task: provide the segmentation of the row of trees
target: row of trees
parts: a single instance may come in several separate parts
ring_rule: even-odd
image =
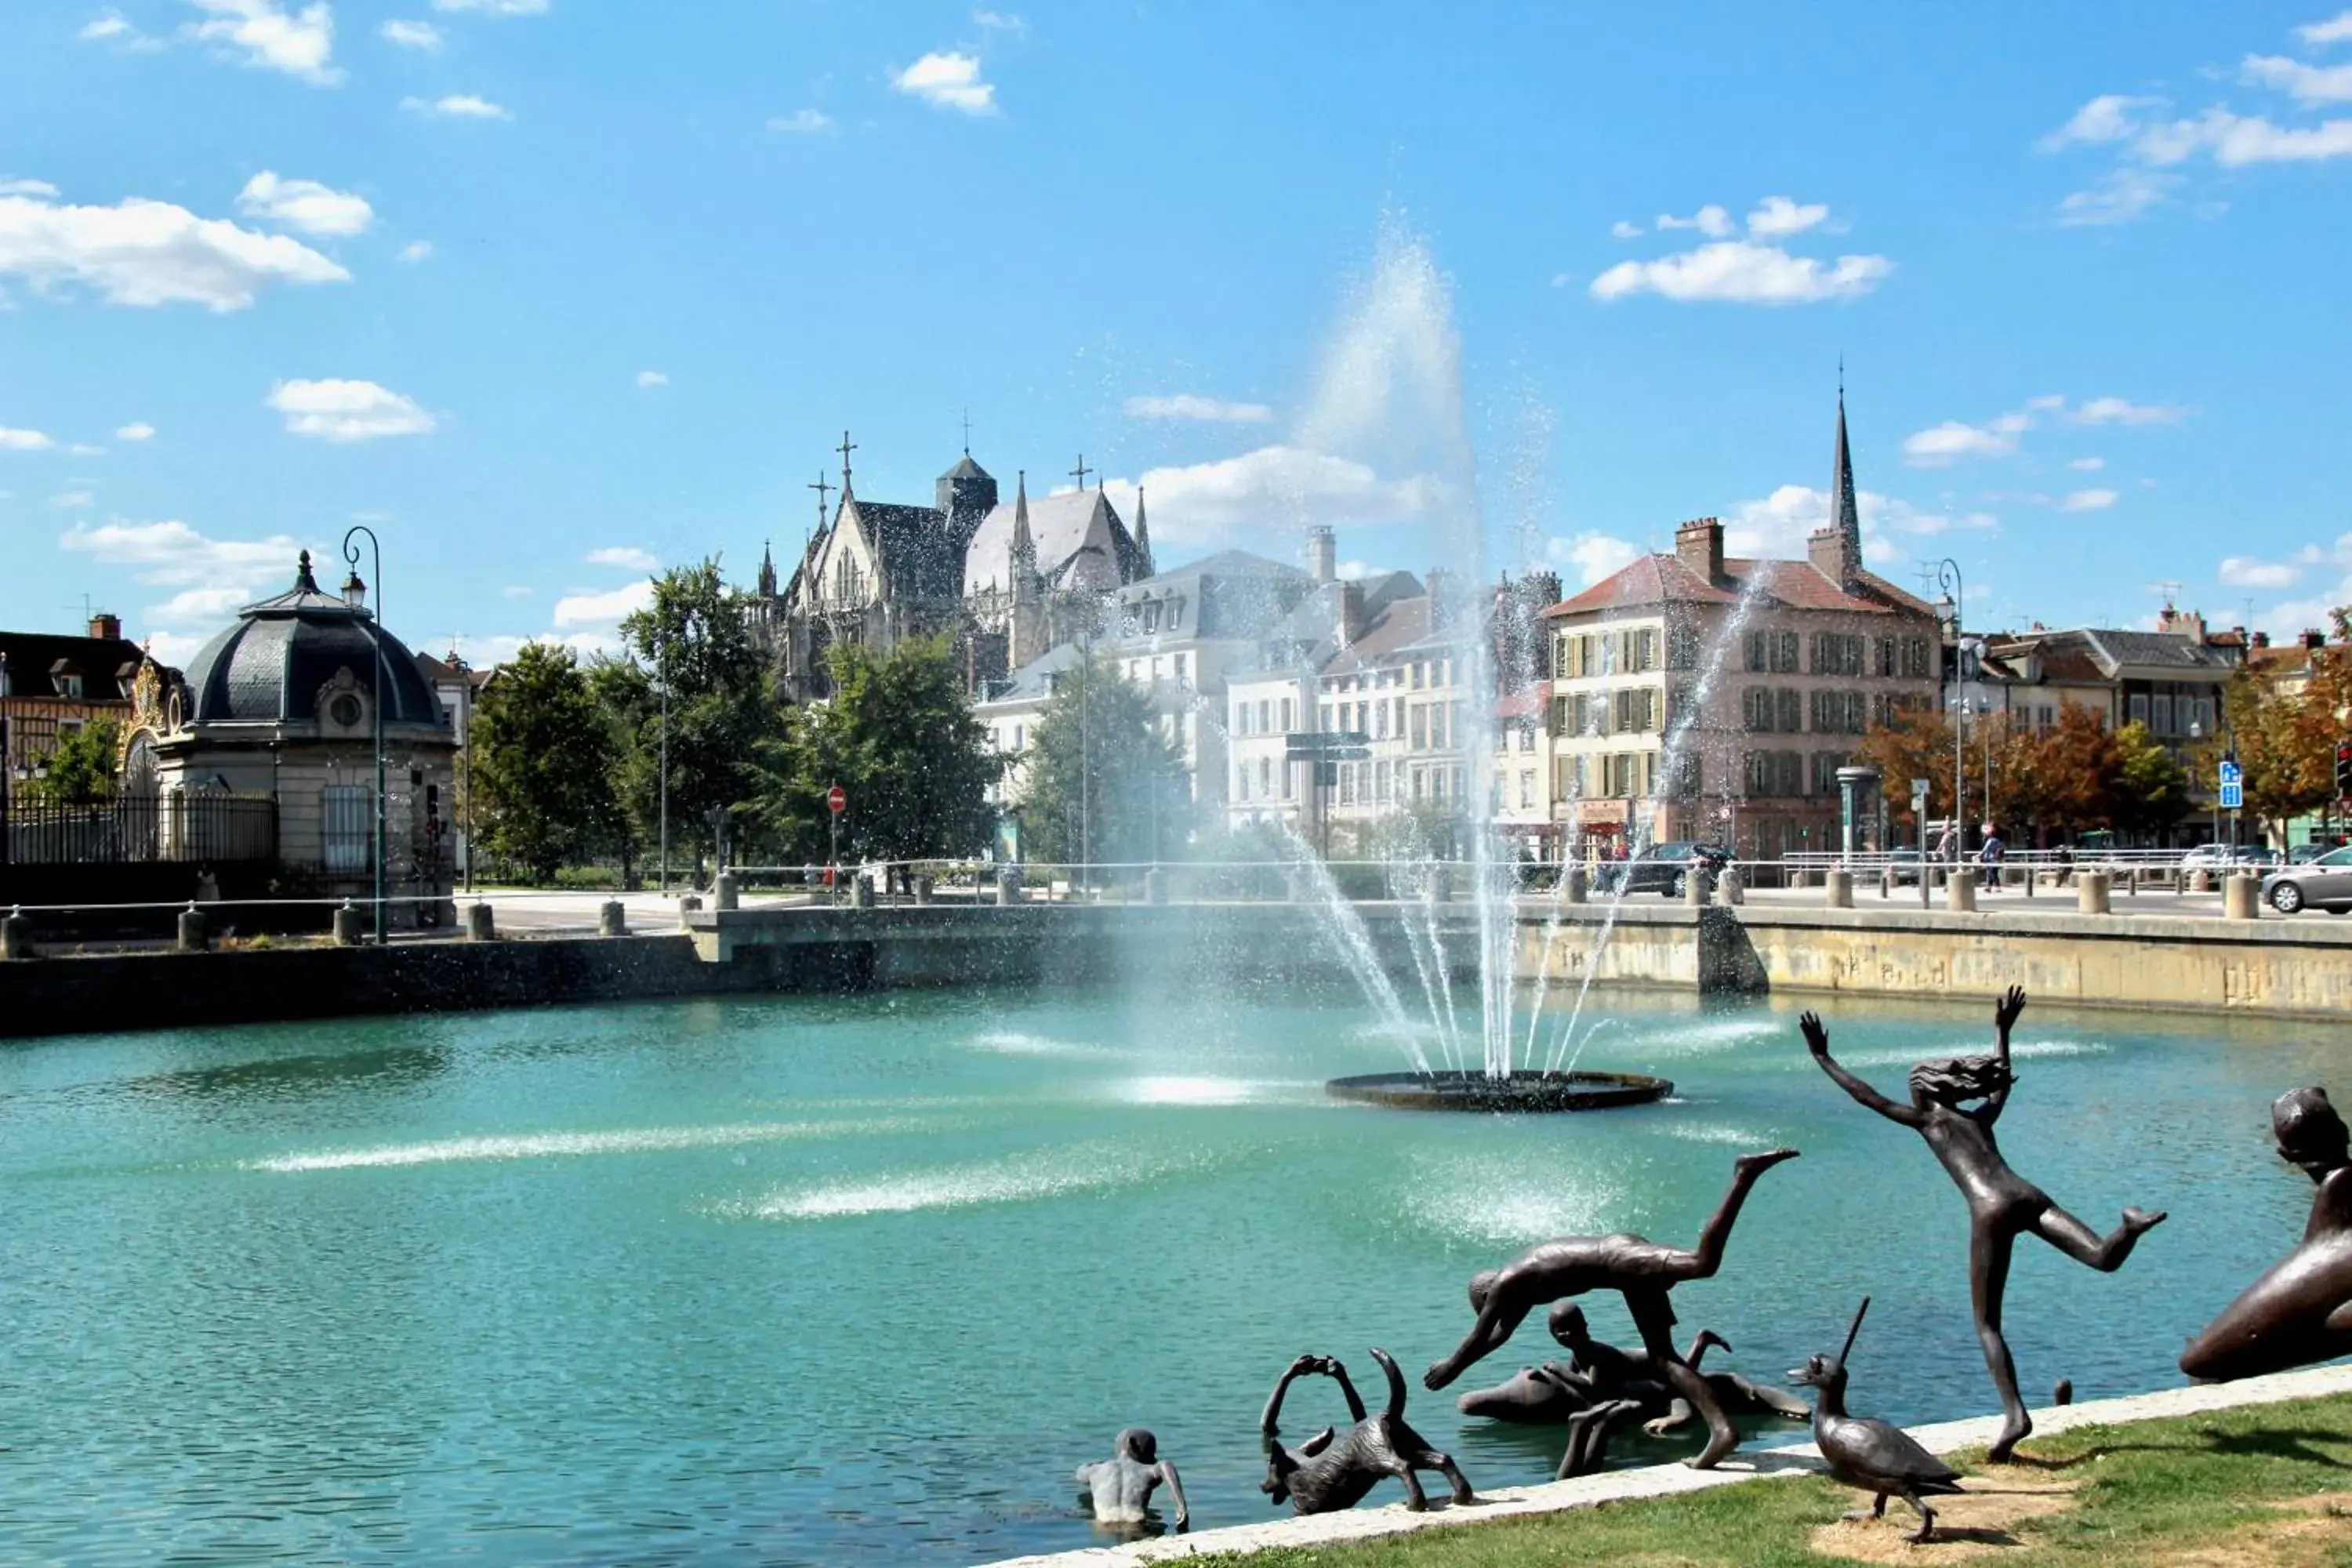
[[[2266,679],[2256,669],[2240,669],[2224,692],[2224,733],[2208,739],[2193,755],[2201,776],[2213,777],[2224,753],[2232,751],[2242,770],[2245,809],[2284,842],[2291,819],[2328,809],[2338,799],[2334,760],[2336,744],[2352,733],[2352,612],[2334,610],[2335,642],[2312,652],[2306,677],[2294,685]]]
[[[971,710],[948,638],[904,641],[885,655],[846,644],[829,650],[835,695],[824,707],[795,708],[780,699],[745,599],[727,589],[713,561],[656,578],[650,605],[622,623],[623,651],[583,661],[567,647],[529,644],[487,689],[471,739],[476,834],[486,851],[516,873],[544,882],[565,864],[614,860],[628,881],[639,880],[660,832],[666,753],[669,842],[677,863],[699,865],[715,848],[719,823],[726,822],[736,861],[820,865],[835,851],[851,861],[966,857],[987,847],[997,816],[986,795],[1003,767]],[[1144,858],[1185,837],[1190,820],[1177,753],[1161,735],[1148,698],[1106,660],[1088,659],[1065,676],[1032,731],[1023,822],[1032,859]],[[837,784],[849,807],[835,825],[825,795]]]
[[[2065,840],[2098,829],[2141,837],[2160,834],[2182,820],[2190,805],[2188,773],[2178,760],[2137,722],[2111,730],[2093,710],[2067,703],[2049,728],[2039,730],[1996,714],[1965,724],[1958,742],[1963,783],[1970,820],[1997,822],[2015,841],[2027,842],[2036,834]],[[1929,781],[1928,816],[1949,820],[1953,813],[1955,741],[1949,718],[1935,710],[1913,710],[1864,734],[1855,759],[1880,770],[1893,821],[1907,831],[1916,832],[1906,784],[1915,778]]]

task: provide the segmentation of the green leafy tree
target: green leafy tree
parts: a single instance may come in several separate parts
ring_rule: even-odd
[[[2334,798],[2333,759],[2334,724],[2308,687],[2301,692],[2286,691],[2251,669],[2242,668],[2231,677],[2222,698],[2227,728],[2194,751],[2200,778],[2214,780],[2225,751],[2233,748],[2242,768],[2245,811],[2284,840],[2289,820],[2319,808]]]
[[[762,650],[752,635],[749,601],[725,587],[715,558],[694,566],[675,568],[654,579],[652,604],[625,619],[620,627],[631,659],[647,674],[651,700],[635,718],[624,773],[627,803],[636,831],[649,843],[657,832],[662,797],[662,688],[667,687],[667,797],[670,844],[699,859],[715,843],[709,816],[714,807],[735,811],[760,793],[762,743],[782,734],[785,725]]]
[[[843,788],[850,804],[839,825],[844,856],[894,861],[973,854],[985,845],[994,816],[985,796],[1000,768],[987,746],[986,730],[973,716],[955,663],[950,638],[905,640],[883,656],[854,645],[837,646],[827,655],[835,694],[826,705],[794,715],[761,747],[767,775],[749,814],[789,858],[814,862],[831,847],[832,816],[824,796],[835,784]]]
[[[646,671],[628,659],[597,656],[583,668],[590,693],[611,740],[605,783],[614,805],[603,848],[620,861],[625,887],[642,887],[640,866],[649,840],[632,803],[654,783],[655,762],[640,755],[636,741],[657,706],[655,691]]]
[[[551,881],[559,867],[591,855],[607,838],[619,814],[612,785],[615,748],[611,724],[570,647],[528,643],[487,688],[471,738],[479,832],[488,849],[540,882]]]
[[[110,799],[115,795],[121,731],[118,721],[101,717],[63,734],[57,748],[41,760],[42,773],[27,783],[26,794],[34,800],[55,805],[85,805]]]
[[[1052,694],[1032,731],[1027,778],[1020,810],[1028,858],[1051,862],[1132,863],[1158,859],[1169,845],[1182,843],[1189,805],[1182,785],[1181,753],[1160,732],[1159,717],[1146,691],[1124,679],[1112,660],[1090,656],[1060,673]]]
[[[2128,723],[2116,733],[2118,763],[2110,816],[2112,826],[2127,833],[2154,836],[2168,831],[2187,815],[2190,803],[2188,774],[2179,758],[2155,740],[2144,723]]]

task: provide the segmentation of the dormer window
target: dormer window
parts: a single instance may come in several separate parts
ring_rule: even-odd
[[[84,693],[83,678],[80,672],[61,661],[51,671],[56,690],[60,698],[76,700],[81,700]]]
[[[1146,602],[1143,607],[1142,629],[1146,635],[1158,632],[1160,615],[1160,605],[1156,601]]]

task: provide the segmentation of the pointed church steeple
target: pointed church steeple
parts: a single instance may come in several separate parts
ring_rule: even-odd
[[[773,598],[777,592],[777,578],[772,558],[771,542],[763,541],[762,561],[758,576],[758,593],[764,598]]]
[[[1136,563],[1134,579],[1138,581],[1156,575],[1146,519],[1144,489],[1139,484],[1135,526],[1133,531]]]
[[[1011,549],[1012,566],[1016,586],[1023,579],[1034,575],[1036,570],[1035,547],[1029,520],[1025,491],[1025,469],[1018,471],[1016,498]]]
[[[1836,535],[1849,572],[1859,572],[1863,558],[1861,531],[1850,450],[1841,369],[1830,522],[1829,527]]]

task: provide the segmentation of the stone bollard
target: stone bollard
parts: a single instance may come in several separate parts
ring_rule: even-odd
[[[359,945],[363,939],[362,915],[347,899],[332,914],[332,941],[339,946]]]
[[[0,960],[31,959],[37,955],[33,943],[31,922],[19,907],[0,921]]]
[[[1687,906],[1695,908],[1703,907],[1708,903],[1713,888],[1713,879],[1704,868],[1696,865],[1684,874],[1684,900]]]
[[[679,926],[681,930],[690,929],[689,916],[699,911],[702,906],[700,897],[691,894],[680,895],[677,903]]]
[[[929,906],[933,900],[934,879],[931,874],[924,873],[913,876],[911,879],[913,902],[919,906]]]
[[[2224,918],[2236,921],[2253,921],[2259,918],[2259,879],[2252,875],[2233,874],[2224,879]]]
[[[713,909],[722,911],[738,910],[739,906],[739,886],[737,877],[731,872],[722,871],[716,877],[713,896]]]
[[[1562,899],[1569,904],[1584,904],[1588,900],[1588,877],[1584,868],[1579,865],[1567,868],[1560,873]]]
[[[1144,879],[1145,902],[1154,905],[1165,905],[1168,901],[1168,884],[1167,874],[1162,868],[1155,866],[1147,870]]]
[[[872,909],[875,904],[875,890],[873,881],[864,875],[853,876],[850,881],[851,905],[856,909]],[[726,907],[733,907],[731,901]]]
[[[2084,871],[2077,879],[2078,912],[2085,914],[2106,914],[2111,912],[2111,884],[2109,873],[2102,871]]]
[[[1977,909],[1975,872],[1970,868],[1963,867],[1951,869],[1946,884],[1948,910],[1959,912],[1972,912]]]
[[[2213,879],[2210,872],[2200,868],[2194,875],[2190,883],[2190,891],[2200,893],[2206,893],[2213,890]]]
[[[1849,909],[1853,907],[1852,871],[1842,868],[1832,868],[1824,873],[1824,908]]]
[[[1715,889],[1715,903],[1723,906],[1738,906],[1744,902],[1744,880],[1738,866],[1727,866],[1717,880]]]
[[[488,942],[496,940],[493,909],[489,902],[478,900],[467,905],[466,910],[466,939],[474,942]]]
[[[625,906],[620,900],[607,900],[600,906],[599,934],[607,937],[621,937],[628,934]]]
[[[206,916],[192,903],[177,918],[176,949],[183,952],[200,952],[208,950],[209,942]]]

